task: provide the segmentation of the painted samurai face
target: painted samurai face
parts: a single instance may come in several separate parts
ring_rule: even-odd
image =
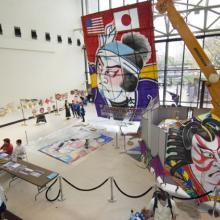
[[[118,63],[116,59],[107,58],[103,57],[98,57],[96,65],[98,77],[98,88],[103,97],[105,97],[108,101],[117,102],[122,102],[126,100],[126,93],[122,87],[121,86],[123,82],[123,75],[124,77],[122,66],[121,68],[120,63],[119,61]]]
[[[197,134],[196,133],[193,137],[192,142],[192,146],[191,153],[192,159],[194,166],[194,170],[201,175],[205,175],[203,176],[204,180],[205,181],[201,183],[206,190],[212,190],[216,185],[220,185],[220,139],[217,135],[212,142],[207,141]]]

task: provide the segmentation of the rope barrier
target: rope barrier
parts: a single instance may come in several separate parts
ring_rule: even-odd
[[[56,178],[56,180],[50,185],[46,191],[45,195],[47,200],[51,202],[55,201],[59,198],[61,191],[60,187],[57,195],[54,199],[50,199],[48,196],[48,193],[51,187],[57,182],[58,178]]]
[[[71,183],[63,177],[62,178],[63,180],[71,186],[76,189],[80,191],[92,191],[97,189],[104,185],[110,178],[107,178],[107,179],[97,186],[89,189],[82,189],[78,187],[77,187]]]
[[[121,190],[117,183],[116,183],[115,179],[113,180],[116,187],[121,193],[130,198],[139,198],[144,196],[149,192],[151,191],[153,187],[151,187],[145,192],[141,194],[136,196],[130,195],[129,195]]]
[[[193,198],[184,198],[173,196],[171,197],[173,198],[181,200],[192,200],[201,198],[208,195],[214,191],[210,191],[208,192]]]
[[[152,186],[146,191],[143,193],[139,195],[130,195],[124,192],[118,185],[115,179],[113,177],[113,181],[117,189],[124,195],[130,198],[139,198],[144,196],[152,190],[153,188]],[[77,190],[82,191],[92,191],[97,189],[103,186],[111,177],[107,178],[107,179],[97,186],[89,189],[83,189],[76,186],[71,183],[66,179],[63,177],[61,178],[68,184]],[[58,193],[56,197],[52,199],[49,198],[48,193],[52,186],[57,182],[58,178],[56,178],[56,180],[50,185],[46,191],[45,195],[47,200],[51,202],[56,201],[59,197],[61,193],[61,187],[60,185]],[[193,198],[183,198],[175,196],[173,196],[171,197],[177,199],[182,200],[193,200],[201,198],[208,195],[214,191],[210,191],[208,192]]]

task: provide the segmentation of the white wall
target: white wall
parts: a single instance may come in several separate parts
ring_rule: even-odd
[[[76,88],[83,89],[85,80],[84,73],[84,57],[82,49],[76,46],[76,38],[74,35],[74,29],[81,27],[81,0],[0,0],[0,21],[3,31],[3,35],[0,35],[0,107],[10,102],[14,102],[22,98],[42,98],[49,97],[55,93],[69,91]],[[21,26],[22,38],[16,38],[14,35],[14,26]],[[31,38],[31,29],[37,30],[38,40],[32,40]],[[51,42],[45,42],[45,32],[51,33]],[[63,40],[62,44],[57,44],[57,35],[61,35]],[[67,37],[72,37],[73,45],[68,45],[67,41]]]

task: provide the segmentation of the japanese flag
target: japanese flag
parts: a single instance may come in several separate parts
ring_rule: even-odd
[[[119,12],[115,12],[114,15],[114,19],[115,23],[116,31],[122,31],[134,29],[141,27],[139,25],[139,20],[138,15],[137,8],[132,8],[134,9],[124,10]]]

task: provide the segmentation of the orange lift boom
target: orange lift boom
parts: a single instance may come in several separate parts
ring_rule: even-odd
[[[220,78],[214,67],[201,46],[200,45],[195,37],[180,14],[176,9],[174,5],[173,0],[158,0],[156,6],[156,7],[159,12],[159,13],[163,14],[167,12],[167,15],[172,25],[179,33],[194,58],[198,64],[201,70],[204,74],[207,80],[206,85],[209,91],[210,95],[212,99],[212,103],[213,107],[212,111],[212,115],[215,119],[220,120]]]

